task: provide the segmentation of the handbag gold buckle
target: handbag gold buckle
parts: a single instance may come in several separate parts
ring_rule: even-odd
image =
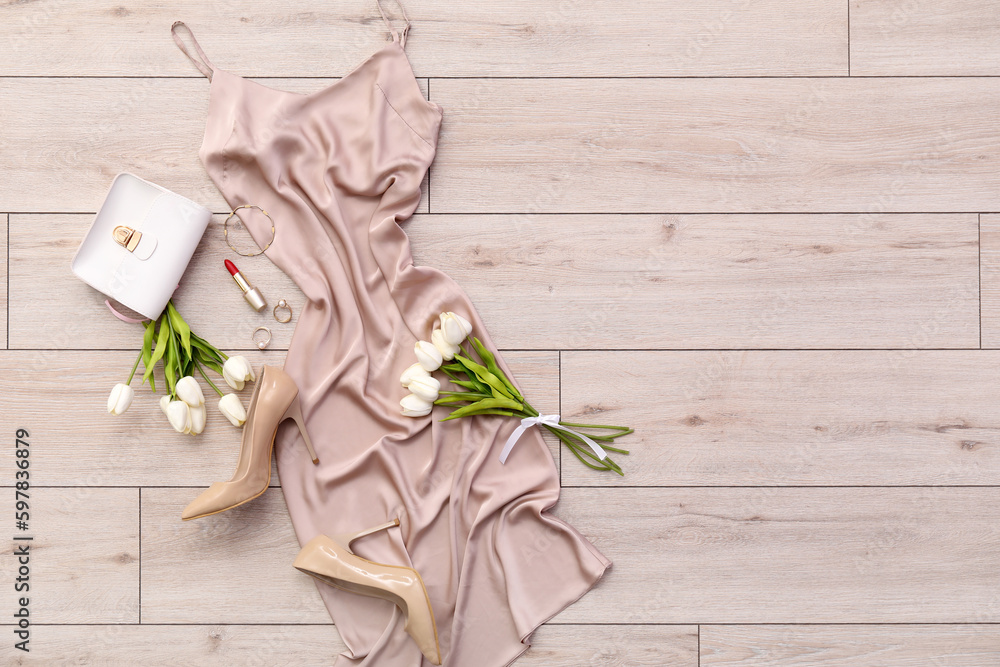
[[[133,252],[138,245],[142,235],[141,233],[127,226],[120,225],[115,227],[112,233],[114,240],[120,245],[126,248],[128,251]]]

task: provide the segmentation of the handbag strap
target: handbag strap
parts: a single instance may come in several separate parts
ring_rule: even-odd
[[[104,303],[115,317],[124,322],[131,324],[137,324],[146,322],[149,318],[144,318],[140,319],[129,317],[119,312],[111,303],[109,299],[105,299]]]
[[[150,320],[150,318],[141,318],[139,319],[130,317],[120,312],[114,307],[109,299],[105,299],[104,303],[113,315],[121,321],[131,324],[137,324],[146,322]],[[180,286],[179,284],[175,288],[174,292]]]

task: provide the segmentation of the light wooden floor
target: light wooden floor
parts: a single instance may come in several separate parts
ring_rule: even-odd
[[[564,454],[559,515],[584,532],[616,564],[596,589],[541,629],[520,665],[913,666],[985,667],[1000,664],[1000,278],[1000,6],[993,0],[702,0],[695,2],[404,0],[414,24],[407,50],[426,93],[446,110],[439,150],[419,212],[406,226],[417,262],[444,268],[466,288],[539,408],[636,426],[623,479],[592,473]],[[198,440],[174,435],[145,390],[123,419],[104,414],[107,392],[130,368],[140,333],[103,313],[100,297],[69,274],[69,262],[116,172],[131,171],[225,212],[198,159],[209,87],[168,35],[173,20],[186,20],[217,65],[281,88],[309,91],[348,71],[381,45],[385,33],[371,0],[126,3],[103,0],[0,2],[0,254],[7,262],[0,274],[0,424],[9,444],[17,427],[32,431],[32,653],[15,652],[9,627],[0,645],[3,664],[234,665],[328,665],[343,647],[312,583],[289,566],[297,550],[279,490],[220,517],[182,524],[179,511],[204,485],[230,476],[238,438],[215,412]],[[176,299],[196,331],[229,350],[249,348],[248,331],[269,318],[250,313],[220,268],[224,246],[217,226],[207,234]],[[240,264],[270,298],[304,299],[272,265],[260,258]],[[0,532],[13,530],[13,446],[0,449],[0,484],[9,487]],[[275,325],[276,348],[252,359],[280,363],[293,329]],[[15,561],[7,547],[0,556],[0,581],[14,578]],[[17,596],[3,584],[0,609],[8,624]]]

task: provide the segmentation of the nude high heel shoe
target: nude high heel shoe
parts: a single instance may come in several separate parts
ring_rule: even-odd
[[[318,464],[318,459],[306,430],[295,383],[282,369],[270,366],[263,366],[258,377],[243,429],[242,440],[236,472],[230,481],[214,483],[186,507],[182,514],[183,521],[199,518],[228,510],[247,502],[263,494],[269,485],[271,469],[271,455],[278,425],[287,418],[294,419],[302,433],[303,439],[314,464]]]
[[[425,657],[434,665],[441,665],[441,658],[435,620],[428,595],[420,575],[413,568],[375,563],[354,554],[350,547],[352,542],[362,537],[399,525],[399,519],[356,533],[331,537],[320,535],[308,542],[300,551],[294,563],[295,568],[334,587],[363,595],[385,599],[398,605],[406,618],[404,628],[415,641]]]

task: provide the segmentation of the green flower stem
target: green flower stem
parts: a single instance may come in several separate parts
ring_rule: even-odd
[[[224,396],[223,392],[212,382],[204,371],[200,363],[194,361],[195,366],[202,376],[206,381],[216,392],[220,397]]]
[[[581,440],[580,443],[576,445],[583,454],[590,458],[598,464],[623,475],[620,466],[607,456],[603,460],[597,457],[597,455]]]
[[[568,449],[585,465],[595,470],[610,470],[618,472],[617,467],[612,467],[594,457],[592,453],[582,448],[578,445],[566,434],[550,427],[546,427],[559,439],[566,444]],[[598,463],[596,464],[592,463],[584,458],[584,454]]]
[[[593,428],[615,430],[623,431],[623,434],[634,432],[634,429],[628,427],[609,425],[583,424],[579,423],[559,422],[563,425],[576,428]]]
[[[595,470],[610,470],[623,476],[625,476],[619,465],[609,458],[602,460],[598,458],[589,448],[584,446],[582,442],[578,444],[573,436],[565,432],[548,425],[544,426],[560,440],[567,445],[567,447],[581,462]],[[591,458],[595,463],[585,460],[584,456]]]
[[[130,374],[126,383],[128,385],[130,385],[138,366],[139,362],[142,358],[142,352],[141,349],[139,355],[134,364]]]

